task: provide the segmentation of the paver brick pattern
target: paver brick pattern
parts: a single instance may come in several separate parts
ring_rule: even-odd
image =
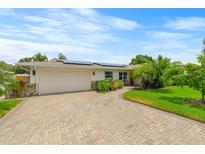
[[[23,104],[21,104],[15,112],[10,112],[9,117],[5,117],[0,120],[0,144],[205,144],[205,124],[169,113],[139,104],[124,100],[122,97],[122,93],[129,89],[124,87],[123,89],[103,94],[100,94],[93,91],[42,96],[26,98]]]

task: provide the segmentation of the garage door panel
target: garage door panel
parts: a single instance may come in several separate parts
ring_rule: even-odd
[[[91,89],[90,74],[90,73],[91,72],[82,70],[76,71],[68,69],[43,69],[39,70],[39,94],[59,93],[61,92],[78,91],[89,90]]]

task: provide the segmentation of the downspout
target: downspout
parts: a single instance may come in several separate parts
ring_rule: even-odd
[[[38,66],[34,65],[35,75],[35,80],[36,86],[36,90],[34,94],[34,95],[38,95],[39,93],[39,87],[38,78],[37,67]]]

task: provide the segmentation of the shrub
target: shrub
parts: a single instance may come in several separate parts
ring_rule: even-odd
[[[112,80],[111,85],[111,90],[116,90],[121,88],[125,85],[124,84],[122,80]]]
[[[170,67],[171,63],[169,58],[163,57],[160,55],[155,59],[153,59],[144,64],[140,67],[136,67],[132,73],[132,77],[135,79],[140,79],[141,81],[141,86],[146,89],[147,88],[163,88],[165,84],[164,83],[164,78],[163,76],[166,69]]]
[[[119,89],[123,87],[124,86],[124,82],[121,80],[117,80],[118,88]]]
[[[97,83],[97,87],[96,90],[100,92],[105,92],[109,91],[111,86],[109,85],[111,85],[109,81],[107,80],[102,80],[104,81],[100,81]]]
[[[111,88],[110,86],[111,90],[117,90],[118,88],[118,80],[112,80],[111,83]]]
[[[106,92],[110,90],[116,90],[122,88],[124,85],[123,81],[119,80],[115,80],[108,79],[101,81],[97,82],[96,86],[96,90],[100,92]]]

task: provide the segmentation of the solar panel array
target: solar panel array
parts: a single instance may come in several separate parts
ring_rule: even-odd
[[[63,63],[66,64],[71,64],[84,65],[93,65],[93,63],[92,62],[80,61],[71,61],[73,60],[65,61],[64,59]]]
[[[126,67],[128,65],[119,64],[105,63],[94,63],[99,65],[102,66],[116,67]]]
[[[82,65],[97,65],[111,67],[125,67],[128,65],[120,64],[116,64],[108,63],[94,62],[80,61],[75,61],[71,60],[67,61],[69,60],[64,60],[63,63],[66,64]]]

